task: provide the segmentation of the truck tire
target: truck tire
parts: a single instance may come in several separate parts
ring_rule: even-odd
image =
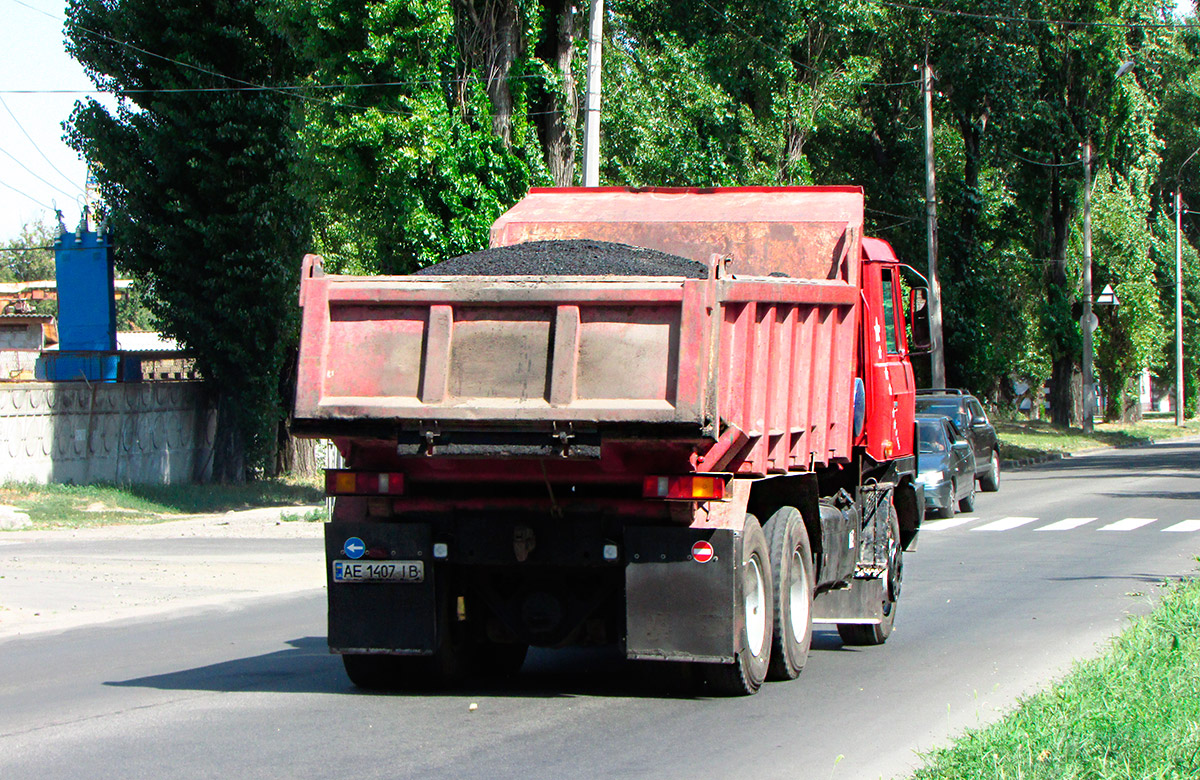
[[[747,513],[741,540],[737,573],[742,579],[742,618],[740,646],[732,663],[706,664],[704,676],[710,691],[716,695],[731,696],[749,695],[757,692],[767,675],[772,643],[771,635],[774,624],[770,556],[763,530],[754,516]]]
[[[806,663],[812,640],[812,609],[815,578],[813,567],[810,539],[800,512],[795,507],[785,506],[775,512],[763,528],[769,550],[772,578],[774,582],[774,622],[771,655],[767,676],[767,680],[791,680],[798,676]]]
[[[516,675],[524,664],[529,648],[528,644],[484,641],[475,643],[471,646],[472,664],[474,671],[481,676],[495,678],[508,678]]]
[[[886,642],[894,626],[896,610],[902,582],[903,570],[903,551],[899,542],[899,521],[894,507],[890,501],[887,504],[889,514],[888,531],[888,561],[887,570],[884,574],[884,593],[882,607],[883,618],[881,623],[873,625],[849,624],[837,624],[838,633],[845,645],[864,646],[880,645]]]
[[[979,478],[979,488],[985,492],[995,492],[999,490],[1000,478],[1000,461],[998,453],[992,450],[989,468],[985,474]]]

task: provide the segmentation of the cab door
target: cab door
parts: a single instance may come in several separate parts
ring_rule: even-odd
[[[867,448],[870,455],[877,460],[888,460],[914,453],[914,396],[915,382],[909,355],[902,311],[899,265],[886,242],[866,238],[864,245],[863,301],[865,310],[865,373],[869,381],[868,394]]]

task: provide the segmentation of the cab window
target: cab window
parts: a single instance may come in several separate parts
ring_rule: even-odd
[[[896,330],[896,314],[894,296],[894,288],[891,269],[883,269],[881,273],[882,288],[881,295],[883,309],[886,344],[887,352],[894,354],[899,352]]]

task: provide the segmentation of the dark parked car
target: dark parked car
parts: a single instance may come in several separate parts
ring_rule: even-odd
[[[975,461],[975,475],[982,491],[991,492],[998,490],[1000,481],[1000,459],[996,432],[980,402],[966,391],[955,389],[917,389],[915,407],[917,414],[945,415],[954,422],[970,442]]]
[[[918,447],[917,460],[918,481],[924,485],[926,510],[944,517],[954,516],[956,506],[964,512],[973,511],[975,498],[975,461],[970,445],[953,421],[941,415],[918,415],[916,419]]]

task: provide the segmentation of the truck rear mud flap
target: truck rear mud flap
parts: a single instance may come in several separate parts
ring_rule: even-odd
[[[648,527],[626,527],[625,534],[626,657],[632,659],[713,662],[732,662],[738,649],[736,638],[741,635],[735,604],[741,604],[740,577],[735,577],[739,554],[740,532],[730,530]]]
[[[853,579],[849,588],[828,591],[817,597],[813,604],[813,624],[854,624],[877,625],[883,622],[884,583],[883,579]]]
[[[325,526],[328,598],[328,640],[331,651],[337,653],[382,653],[430,656],[437,645],[437,571],[431,559],[430,527],[426,524],[332,523]]]

